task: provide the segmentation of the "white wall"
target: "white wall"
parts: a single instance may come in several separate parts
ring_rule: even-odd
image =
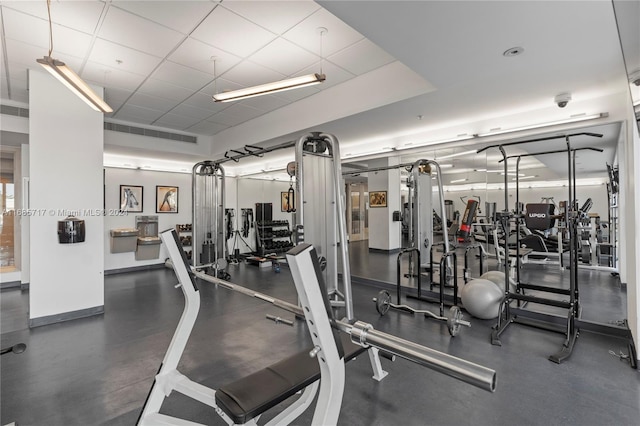
[[[31,71],[29,75],[30,85],[29,95],[30,191],[30,209],[42,212],[31,217],[30,224],[30,320],[103,306],[104,302],[103,254],[104,248],[104,217],[100,214],[82,216],[86,226],[86,242],[74,244],[59,244],[57,232],[58,222],[67,216],[59,210],[78,210],[99,211],[102,207],[103,115],[93,110],[50,75],[40,71]]]
[[[400,204],[400,193],[398,189],[400,186],[400,169],[392,169],[388,170],[375,172],[368,174],[368,189],[369,193],[376,191],[387,191],[387,207],[373,207],[369,206],[369,240],[368,244],[369,248],[377,249],[386,251],[398,249],[401,245],[400,237],[401,227],[401,222],[394,222],[392,219],[392,212],[398,210],[402,211]],[[384,167],[398,164],[398,158],[394,157],[370,162],[368,167]]]
[[[129,169],[105,168],[105,203],[106,213],[103,232],[104,238],[104,267],[105,271],[163,263],[168,256],[163,246],[158,259],[148,260],[135,260],[135,252],[119,253],[110,253],[110,230],[120,228],[135,228],[135,217],[141,215],[157,215],[159,220],[159,232],[174,227],[178,224],[192,224],[192,207],[191,174],[186,174]],[[119,214],[120,190],[120,185],[130,185],[143,186],[143,213],[127,213],[123,215]],[[178,213],[156,213],[156,186],[178,186]]]

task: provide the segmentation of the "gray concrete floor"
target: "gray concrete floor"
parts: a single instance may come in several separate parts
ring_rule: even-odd
[[[608,352],[626,351],[625,340],[582,331],[571,358],[559,366],[546,359],[559,348],[564,339],[562,335],[519,325],[511,326],[502,336],[503,347],[490,345],[490,333],[495,321],[471,319],[473,326],[452,339],[441,322],[392,311],[383,317],[378,315],[371,300],[378,290],[373,286],[353,284],[355,315],[376,328],[497,370],[498,389],[492,394],[406,361],[383,362],[390,375],[380,383],[373,381],[367,357],[361,357],[349,364],[339,425],[637,425],[640,420],[640,383],[637,371]],[[0,292],[2,348],[23,341],[28,347],[23,354],[1,356],[0,417],[2,425],[15,421],[20,425],[133,425],[136,420],[183,309],[182,291],[173,287],[177,280],[170,270],[164,269],[105,277],[105,315],[36,328],[27,329],[28,292],[15,288]],[[214,388],[255,371],[309,346],[306,327],[298,320],[293,328],[265,320],[265,314],[289,315],[258,300],[202,282],[201,287],[202,304],[199,319],[180,363],[180,370],[194,380]],[[242,264],[230,266],[232,281],[295,303],[296,293],[287,267],[281,273]],[[224,424],[212,409],[174,394],[165,401],[163,412],[211,425]],[[310,424],[312,414],[311,408],[296,424]],[[598,276],[589,276],[583,286],[600,283]],[[434,305],[412,301],[417,308],[435,309]],[[263,418],[268,419],[281,407],[277,407]],[[544,279],[546,271],[532,271]]]

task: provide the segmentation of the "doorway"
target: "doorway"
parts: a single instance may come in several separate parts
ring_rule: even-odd
[[[349,236],[350,241],[357,241],[368,240],[368,187],[366,183],[346,183],[346,192],[348,195],[347,216],[347,220]]]

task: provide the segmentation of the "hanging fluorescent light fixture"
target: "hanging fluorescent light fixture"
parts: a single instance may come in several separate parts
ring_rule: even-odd
[[[609,114],[605,112],[606,113],[601,113],[589,115],[583,115],[572,117],[566,119],[555,121],[543,123],[529,125],[520,127],[508,129],[499,129],[494,131],[490,131],[485,133],[481,133],[476,136],[480,137],[484,137],[516,132],[521,131],[541,128],[564,124],[566,124],[608,117]]]
[[[212,95],[215,102],[226,102],[235,101],[278,92],[319,84],[325,81],[326,75],[315,73],[307,75],[270,83],[232,91]]]
[[[113,112],[113,109],[103,100],[70,68],[63,62],[52,57],[53,47],[52,25],[50,7],[50,0],[47,0],[47,6],[49,25],[49,50],[48,55],[35,61],[40,64],[50,73],[87,104],[96,111],[106,113]]]
[[[451,158],[472,154],[476,154],[477,152],[477,150],[467,150],[469,151],[457,152],[459,153],[450,154],[438,157],[438,160],[446,159]]]
[[[468,180],[468,178],[464,178],[460,179],[453,180],[449,183],[454,183],[467,182]]]

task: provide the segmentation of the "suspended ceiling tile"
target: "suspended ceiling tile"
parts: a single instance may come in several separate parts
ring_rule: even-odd
[[[205,72],[213,76],[214,74],[214,65],[212,57],[216,58],[215,69],[215,75],[219,76],[241,61],[241,58],[190,37],[184,42],[168,57],[170,61]]]
[[[311,86],[275,93],[273,96],[280,98],[289,103],[291,103],[307,97],[316,94],[320,92],[319,85]]]
[[[330,13],[324,9],[320,9],[295,27],[284,34],[284,38],[318,55],[325,57],[329,56],[363,39],[364,37]],[[327,28],[327,32],[322,38],[318,31],[319,27]]]
[[[128,121],[131,119],[136,122],[146,124],[150,124],[156,120],[165,113],[162,111],[150,109],[132,105],[125,104],[116,114],[114,114],[113,118],[120,119],[124,118]]]
[[[214,114],[211,110],[193,107],[182,103],[171,110],[171,113],[176,115],[189,117],[193,117],[199,121],[208,118]]]
[[[212,97],[208,94],[201,91],[196,93],[195,93],[183,102],[184,105],[208,111],[210,115],[229,107],[229,104],[225,103],[217,103],[213,101]]]
[[[101,86],[106,87],[116,88],[129,91],[134,91],[144,80],[144,76],[125,71],[119,68],[109,67],[99,63],[89,61],[86,64],[81,75],[82,78]]]
[[[208,120],[226,124],[230,126],[234,126],[263,114],[263,111],[238,103],[234,103],[230,107],[216,114]]]
[[[217,7],[191,35],[194,38],[243,58],[253,53],[273,40],[276,36],[272,33],[230,11],[221,7]]]
[[[98,34],[100,38],[120,44],[155,56],[164,57],[177,46],[184,36],[178,32],[165,27],[117,8],[110,8],[102,25]]]
[[[53,1],[51,4],[51,18],[53,23],[77,30],[91,35],[95,30],[98,24],[102,12],[105,6],[105,2],[91,1]],[[39,18],[48,22],[48,17],[46,1],[23,1],[2,1],[3,11],[9,8],[14,9]]]
[[[96,40],[88,60],[112,67],[116,67],[119,69],[141,75],[146,75],[152,72],[162,60],[158,57],[129,48],[109,41],[98,38]],[[121,60],[121,63],[116,62]]]
[[[119,109],[130,96],[134,92],[113,88],[106,88],[104,93],[105,101],[115,110]]]
[[[47,21],[42,19],[9,9],[3,9],[3,19],[5,31],[5,38],[10,39],[19,40],[24,43],[39,47],[40,51],[39,58],[48,55],[49,45],[49,27]],[[59,60],[61,55],[69,54],[77,57],[86,55],[91,43],[91,36],[87,34],[58,25],[53,25],[53,45],[54,49],[52,55],[55,58]]]
[[[218,91],[228,90],[229,88],[225,83],[225,79],[243,87],[248,87],[268,83],[285,79],[285,75],[248,61],[244,61],[224,74],[224,79],[219,79],[218,84]],[[235,88],[231,88],[233,91]]]
[[[184,130],[196,124],[202,120],[194,117],[181,116],[171,113],[169,113],[164,115],[158,120],[154,122],[154,125],[160,126],[172,129],[177,129]]]
[[[319,90],[323,90],[351,79],[355,77],[352,73],[350,73],[330,62],[326,61],[322,64],[318,63],[306,69],[302,70],[295,75],[304,75],[316,72],[319,73],[321,67],[323,72],[326,76],[326,80],[321,84],[309,87]]]
[[[281,34],[295,26],[307,17],[320,8],[315,2],[308,0],[284,1],[261,1],[227,0],[222,3],[223,6],[235,12],[249,20],[277,34]]]
[[[283,98],[279,98],[274,95],[265,95],[263,96],[251,98],[240,101],[242,104],[254,108],[267,112],[277,109],[286,105],[290,103],[289,101]]]
[[[178,103],[178,101],[173,100],[150,95],[138,92],[135,92],[127,102],[127,105],[137,106],[160,111],[168,111],[175,107]]]
[[[206,14],[210,12],[216,5],[216,3],[200,1],[146,1],[114,0],[111,4],[116,7],[122,9],[160,24],[184,34],[188,34],[193,30]]]
[[[148,94],[178,101],[180,102],[186,99],[193,94],[193,91],[185,88],[154,79],[148,79],[142,84],[138,90],[142,93]]]
[[[330,61],[336,64],[342,68],[356,75],[360,75],[373,70],[394,61],[393,57],[370,41],[366,39],[364,39],[326,58]]]
[[[11,64],[18,64],[26,69],[31,68],[44,69],[39,65],[37,64],[36,59],[41,58],[47,54],[47,51],[33,45],[27,44],[11,39],[6,39],[6,51],[9,62]],[[65,58],[65,62],[67,62],[68,58]],[[72,66],[71,61],[68,65]],[[78,61],[73,63],[77,65]],[[12,68],[10,64],[10,70]]]
[[[230,126],[218,123],[207,121],[202,121],[184,130],[195,133],[199,134],[203,134],[214,135],[221,131],[226,129],[230,127]]]
[[[213,75],[204,73],[200,71],[168,61],[164,61],[153,74],[153,78],[161,81],[170,82],[195,91],[199,90],[213,80]]]
[[[262,49],[249,57],[250,61],[276,71],[286,76],[290,76],[314,63],[319,61],[320,57],[307,51],[304,49],[282,38],[278,38]]]

